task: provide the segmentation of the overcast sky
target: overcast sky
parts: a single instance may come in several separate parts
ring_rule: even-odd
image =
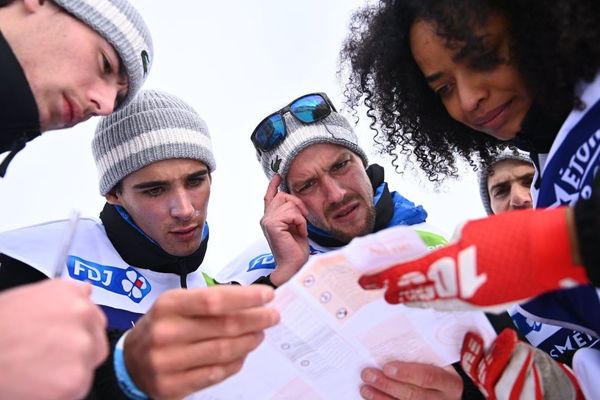
[[[249,137],[256,124],[267,115],[302,94],[325,91],[340,110],[342,106],[342,83],[336,76],[340,46],[347,32],[351,12],[366,3],[362,0],[260,0],[200,1],[178,0],[162,1],[132,0],[150,27],[154,41],[155,59],[146,87],[171,92],[192,105],[207,122],[212,137],[217,166],[214,174],[208,221],[210,226],[209,250],[204,265],[208,271],[216,271],[261,234],[259,220],[262,214],[262,199],[268,183],[257,161]],[[72,209],[79,210],[83,216],[97,217],[105,201],[98,193],[97,177],[90,146],[97,118],[71,129],[49,132],[30,143],[11,163],[6,177],[0,180],[0,231],[52,220],[68,218]],[[356,130],[371,161],[384,165],[390,186],[429,211],[428,222],[451,234],[459,222],[484,215],[475,175],[469,172],[461,181],[448,182],[440,193],[434,193],[429,183],[421,182],[409,172],[401,176],[394,172],[389,159],[378,157],[372,147],[372,136],[363,112]]]

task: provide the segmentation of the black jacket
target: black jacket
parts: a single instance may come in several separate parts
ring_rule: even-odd
[[[600,287],[600,172],[598,172],[593,184],[592,195],[589,199],[583,199],[578,201],[575,206],[575,221],[581,259],[591,283],[596,287]]]
[[[0,85],[0,153],[12,151],[0,165],[0,176],[3,176],[7,166],[14,154],[24,147],[26,142],[33,139],[40,134],[38,109],[32,92],[24,72],[6,40],[0,32],[0,74],[2,83]]]

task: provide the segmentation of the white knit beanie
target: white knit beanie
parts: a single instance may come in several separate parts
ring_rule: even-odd
[[[154,162],[170,159],[183,158],[199,160],[205,164],[211,173],[216,167],[209,131],[205,123],[191,106],[174,96],[163,92],[151,90],[142,90],[130,104],[120,110],[102,118],[98,124],[92,144],[93,154],[98,170],[100,193],[104,196],[119,182],[128,175]]]

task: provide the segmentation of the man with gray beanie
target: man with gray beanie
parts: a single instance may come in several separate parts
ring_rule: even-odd
[[[264,215],[261,220],[261,226],[265,237],[254,243],[219,274],[219,281],[237,281],[243,283],[265,283],[276,287],[282,284],[298,271],[311,255],[328,252],[344,246],[354,238],[376,232],[389,227],[401,225],[411,226],[430,249],[443,244],[447,241],[425,222],[428,213],[420,206],[416,206],[397,192],[390,192],[384,178],[384,169],[377,164],[370,165],[353,129],[324,93],[314,93],[302,96],[262,120],[251,135],[258,159],[266,176],[270,181],[264,199]],[[381,370],[370,368],[363,371],[362,377],[368,387],[360,390],[375,390],[387,397],[401,398],[402,388],[409,386],[420,389],[414,395],[419,398],[436,393],[461,395],[463,382],[456,372],[425,364],[392,362],[385,367],[413,371],[414,382],[407,377],[385,376]],[[435,377],[425,385],[418,385],[424,376]]]
[[[520,209],[529,209],[533,207],[530,188],[535,172],[533,162],[528,154],[517,149],[513,150],[509,148],[497,155],[489,165],[483,167],[479,173],[479,177],[480,195],[484,208],[488,215],[497,214],[501,214],[508,211]]]
[[[62,273],[65,278],[92,283],[92,300],[101,307],[108,320],[111,358],[98,369],[92,393],[100,398],[116,399],[179,398],[218,382],[239,370],[246,355],[262,341],[264,329],[278,322],[278,313],[263,306],[273,297],[273,290],[262,285],[247,287],[224,285],[214,287],[214,281],[200,270],[208,240],[207,210],[215,161],[206,124],[190,106],[175,96],[156,91],[141,91],[131,103],[99,122],[93,141],[92,148],[98,171],[100,192],[108,200],[98,219],[82,219],[78,225]],[[44,279],[52,274],[47,261],[57,258],[58,239],[68,221],[59,221],[16,230],[0,234],[0,280],[2,287],[19,275]]]
[[[96,115],[107,115],[130,101],[140,89],[149,72],[153,56],[153,48],[150,33],[138,12],[125,0],[0,0],[0,68],[3,83],[0,87],[0,153],[10,150],[9,154],[0,165],[0,176],[4,176],[9,162],[29,141],[46,131],[71,127]]]

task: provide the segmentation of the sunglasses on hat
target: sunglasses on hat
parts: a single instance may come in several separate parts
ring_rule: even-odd
[[[325,93],[313,93],[299,97],[281,109],[269,115],[260,122],[251,135],[251,140],[256,149],[267,152],[278,146],[285,138],[287,134],[287,130],[284,117],[284,114],[288,112],[299,121],[306,124],[314,123],[324,119],[333,112],[337,112],[334,106]]]

